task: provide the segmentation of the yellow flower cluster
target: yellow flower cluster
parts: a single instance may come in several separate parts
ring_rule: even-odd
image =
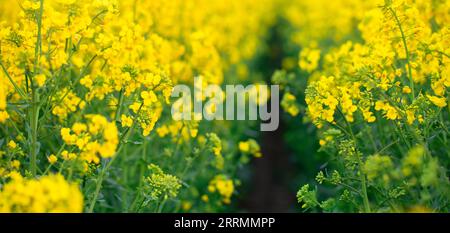
[[[354,82],[349,86],[339,86],[339,80],[332,76],[327,77],[323,76],[316,82],[314,82],[309,85],[306,93],[306,102],[308,105],[308,114],[317,124],[320,128],[321,124],[318,120],[322,120],[330,123],[334,123],[334,115],[339,111],[344,115],[347,121],[354,122],[353,113],[358,109],[356,104],[352,101],[361,97],[361,93],[359,88],[362,84],[359,82]],[[371,112],[369,112],[367,107],[371,107],[369,102],[369,106],[364,106],[361,101],[361,109],[364,109],[365,117],[367,121],[373,121]]]
[[[52,113],[56,116],[61,120],[62,120],[66,119],[69,114],[77,111],[83,109],[85,105],[85,101],[84,101],[80,98],[72,91],[68,90],[65,88],[61,91],[57,92],[53,98],[53,100],[55,104],[52,109]]]
[[[207,150],[213,153],[214,157],[214,165],[217,169],[222,170],[224,167],[224,163],[225,161],[222,152],[223,147],[222,146],[222,142],[220,138],[218,137],[216,133],[207,133],[206,136],[206,146]]]
[[[76,212],[82,212],[83,208],[83,197],[77,185],[68,183],[62,175],[50,175],[41,177],[38,179],[28,179],[24,178],[19,175],[17,175],[12,178],[13,179],[2,187],[0,193],[0,212],[36,213],[52,212],[53,213]]]
[[[297,98],[292,94],[288,92],[285,92],[282,98],[281,103],[282,108],[292,116],[296,116],[300,113],[300,109],[298,103],[296,102],[297,100]]]
[[[363,43],[357,43],[347,42],[338,47],[331,50],[323,59],[323,69],[312,76],[322,76],[311,82],[307,90],[308,115],[319,125],[324,121],[332,123],[337,113],[343,114],[348,122],[353,122],[355,112],[359,112],[367,122],[375,122],[374,110],[381,111],[385,118],[391,120],[404,120],[411,124],[422,116],[417,107],[424,93],[431,104],[443,109],[447,104],[446,89],[450,86],[449,71],[450,66],[448,37],[450,32],[446,26],[446,19],[436,14],[441,11],[427,1],[411,1],[400,0],[387,3],[364,14],[358,27],[362,33]],[[434,26],[429,23],[431,18],[439,22]]]
[[[154,106],[159,107],[160,95],[167,99],[170,94],[172,83],[181,81],[189,82],[194,75],[203,75],[210,83],[222,83],[224,70],[251,57],[255,54],[260,39],[268,29],[260,25],[269,25],[275,20],[270,11],[274,1],[264,0],[264,3],[252,1],[236,1],[228,2],[200,0],[186,2],[180,0],[168,2],[160,0],[150,1],[119,2],[114,0],[102,1],[65,1],[53,0],[43,1],[25,0],[14,11],[18,17],[8,17],[2,14],[2,19],[6,19],[0,32],[2,47],[1,63],[4,68],[0,75],[1,86],[0,93],[0,122],[6,121],[9,116],[5,110],[7,97],[27,98],[24,91],[30,83],[39,89],[49,86],[58,91],[51,94],[51,112],[62,120],[66,119],[70,114],[110,97],[118,95],[126,100],[117,104],[126,104],[140,95],[146,104],[140,113],[142,117],[155,110],[145,108],[149,107],[146,93],[154,94],[150,100]],[[138,126],[142,127],[144,136],[148,135],[159,117],[157,113],[146,119],[140,119]],[[36,21],[34,15],[39,15],[42,8],[41,20]],[[86,89],[81,91],[76,87],[80,85]],[[202,5],[202,11],[195,10]],[[230,25],[242,25],[236,27]]]
[[[303,47],[308,47],[325,38],[332,41],[339,42],[345,39],[348,35],[352,33],[356,23],[363,18],[364,12],[369,9],[377,6],[378,2],[374,1],[346,0],[337,0],[333,1],[321,0],[312,1],[296,0],[290,1],[282,1],[281,14],[291,25],[295,29],[290,35],[293,42]]]
[[[234,191],[234,185],[232,180],[223,175],[216,175],[210,182],[208,186],[208,191],[212,193],[217,192],[219,193],[222,198],[222,200],[225,204],[229,204],[231,201],[231,197]]]
[[[317,68],[320,57],[320,50],[317,49],[305,48],[303,49],[302,49],[299,55],[299,65],[301,69],[306,71],[309,72],[310,72],[316,69]]]
[[[162,107],[161,103],[156,100],[156,96],[152,93],[151,97],[147,92],[141,92],[142,99],[142,103],[137,102],[133,103],[130,107],[131,111],[137,116],[135,120],[138,125],[142,128],[143,132],[142,131],[143,136],[148,136],[153,129],[156,123],[160,117],[162,112]],[[129,117],[124,116],[125,124],[126,122],[130,127],[132,124]]]
[[[31,157],[14,157],[3,170],[6,174],[12,168],[21,172],[30,172],[34,177],[55,170],[62,174],[70,174],[70,179],[78,179],[73,161],[82,161],[85,170],[99,163],[101,158],[108,158],[113,156],[130,141],[143,141],[145,147],[155,127],[158,138],[154,143],[156,148],[168,149],[174,145],[184,151],[193,150],[192,139],[198,137],[199,146],[213,154],[214,167],[222,171],[228,161],[224,159],[221,139],[215,134],[199,134],[199,122],[172,122],[166,111],[173,85],[180,83],[191,83],[195,76],[203,76],[205,83],[223,84],[225,74],[236,73],[241,79],[248,78],[250,60],[258,53],[270,26],[275,22],[276,14],[272,14],[278,1],[270,0],[217,1],[203,0],[184,1],[146,0],[128,1],[106,0],[68,0],[23,0],[13,3],[0,0],[0,124],[12,135],[4,136],[8,141],[22,130],[29,130],[28,138],[20,142],[14,150],[15,155],[29,153]],[[104,177],[96,178],[98,171],[94,169],[87,175],[100,187]],[[47,169],[40,167],[45,159],[50,164]],[[57,140],[56,129],[60,129],[61,140]],[[172,145],[167,145],[166,137],[170,136]],[[217,173],[208,175],[208,180]],[[260,152],[251,150],[256,156]],[[237,141],[230,140],[234,146]],[[119,143],[119,134],[123,141]]]
[[[334,166],[338,169],[329,175],[320,172],[316,179],[319,183],[328,182],[343,189],[339,201],[334,197],[322,202],[317,200],[319,190],[311,190],[306,186],[300,190],[299,200],[308,208],[319,207],[326,211],[340,210],[337,204],[347,202],[347,206],[353,206],[355,211],[397,211],[408,208],[417,203],[427,207],[439,209],[435,204],[440,198],[448,199],[448,189],[438,190],[442,186],[448,186],[448,178],[444,171],[447,158],[441,155],[448,151],[445,141],[448,136],[448,105],[450,81],[449,76],[450,59],[449,0],[432,0],[322,1],[293,1],[292,8],[284,10],[284,17],[290,24],[290,39],[294,47],[300,48],[299,59],[300,75],[308,77],[306,90],[288,75],[280,75],[287,80],[275,80],[284,86],[285,94],[305,92],[307,122],[312,121],[319,129],[321,151],[330,154],[338,162],[326,166],[326,170]],[[389,206],[377,200],[383,196],[372,192],[374,188],[388,194],[386,198],[391,199]],[[423,192],[418,196],[413,193],[430,187],[435,188],[433,192]],[[348,204],[353,196],[360,197],[361,203]],[[355,195],[349,186],[356,187],[361,193]],[[430,135],[442,135],[438,140]],[[289,105],[285,104],[284,109],[288,111]]]
[[[64,142],[68,145],[74,146],[78,149],[79,157],[83,160],[87,162],[99,163],[100,157],[107,158],[114,156],[119,142],[117,126],[109,121],[104,117],[100,115],[84,115],[88,122],[86,123],[77,123],[73,124],[72,128],[61,128],[61,136]],[[75,157],[66,151],[63,151],[63,156],[67,154],[69,159]]]
[[[194,121],[172,121],[170,122],[162,125],[156,129],[158,136],[162,138],[168,136],[166,135],[170,135],[174,143],[180,143],[187,142],[189,139],[197,137],[198,131],[198,122]]]
[[[241,152],[244,153],[250,154],[257,158],[262,157],[262,155],[259,144],[253,139],[248,139],[247,141],[243,141],[239,142],[238,147]]]

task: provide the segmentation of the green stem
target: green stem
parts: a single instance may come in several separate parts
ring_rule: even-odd
[[[34,82],[32,81],[31,85],[32,93],[31,103],[30,126],[30,135],[31,139],[30,154],[30,170],[33,177],[35,177],[37,173],[37,134],[39,115],[39,96]],[[35,50],[35,54],[34,75],[36,75],[38,69],[39,63],[40,52],[41,44],[41,33],[43,10],[43,0],[40,0],[40,7],[39,14],[37,18],[37,36]]]
[[[88,213],[92,213],[98,198],[99,193],[101,188],[102,188],[102,184],[104,180],[106,173],[109,169],[118,156],[117,156],[120,152],[123,147],[124,142],[123,144],[121,141],[118,149],[116,153],[110,161],[104,166],[99,175],[98,180],[96,183],[96,187],[93,198],[92,199],[89,205]],[[128,140],[128,136],[131,131],[130,129],[126,134],[127,135],[124,139],[124,141],[127,141]]]
[[[141,198],[141,191],[145,181],[144,182],[145,177],[144,175],[145,169],[145,165],[143,162],[139,162],[141,163],[138,163],[139,169],[139,183],[136,192],[136,196],[128,209],[129,212],[138,212],[139,210],[140,209],[136,207],[137,204]],[[142,144],[143,149],[141,157],[141,161],[145,161],[145,158],[147,150],[147,146],[148,140],[144,140],[143,146]]]
[[[123,147],[127,141],[136,124],[137,117],[139,114],[143,106],[143,102],[139,108],[133,120],[133,124],[130,129],[123,134],[122,138],[120,138],[119,145],[117,150],[115,154],[109,162],[104,166],[99,175],[95,190],[94,195],[89,205],[88,209],[88,213],[92,213],[93,211],[98,198],[99,193],[107,171],[111,166],[116,159],[123,148]]]
[[[39,96],[38,97],[37,92],[34,87],[32,90],[32,104],[30,118],[31,126],[30,130],[31,142],[30,154],[31,158],[30,163],[31,169],[30,167],[31,172],[34,177],[36,176],[37,164],[37,130],[38,126],[39,110],[37,105]]]
[[[164,199],[163,201],[159,203],[157,211],[157,213],[162,213],[163,207],[164,207],[167,200],[168,199]]]
[[[395,11],[390,7],[388,7],[394,17],[401,34],[403,44],[406,56],[408,71],[408,75],[410,84],[411,92],[411,101],[413,101],[415,97],[415,93],[414,82],[412,76],[412,72],[410,60],[409,51],[407,46],[406,37],[399,18],[398,17]]]
[[[362,196],[363,200],[364,210],[367,213],[371,213],[369,201],[368,199],[367,188],[366,178],[363,171],[363,167],[362,160],[360,154],[356,151],[358,166],[360,180],[362,188]],[[339,112],[342,116],[346,124],[349,129],[350,135],[355,144],[355,148],[357,148],[357,142],[350,124],[349,123],[346,119],[344,114],[338,109]]]
[[[35,49],[34,74],[36,74],[37,68],[39,64],[41,47],[42,40],[41,35],[42,22],[43,10],[43,0],[40,0],[40,5],[39,14],[36,20],[37,20],[37,35]]]
[[[359,172],[360,178],[362,185],[362,191],[364,208],[366,213],[370,213],[371,212],[367,192],[367,188],[366,179],[364,174],[362,170],[362,161],[360,156],[357,152],[358,162]]]
[[[121,108],[123,103],[123,96],[124,98],[123,92],[123,88],[120,90],[118,103],[115,115],[115,121],[118,122],[119,120],[120,114],[121,112]]]

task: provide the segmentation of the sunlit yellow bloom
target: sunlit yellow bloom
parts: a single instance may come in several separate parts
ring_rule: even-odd
[[[296,97],[293,94],[286,92],[283,96],[281,103],[281,105],[285,111],[287,111],[291,116],[295,116],[299,114],[300,110],[296,101]]]
[[[441,108],[445,107],[446,106],[447,106],[446,98],[444,97],[440,97],[429,95],[427,95],[427,98],[435,105]]]
[[[55,164],[57,161],[57,157],[55,155],[51,154],[47,159],[50,164]]]
[[[407,87],[409,86],[404,86],[402,90],[402,92],[406,94],[410,94],[411,92],[411,88]]]
[[[19,169],[21,164],[19,160],[14,160],[12,161],[11,162],[11,166],[15,169]]]
[[[42,87],[45,83],[46,79],[46,76],[43,74],[39,74],[35,76],[34,79],[35,80],[38,87]]]
[[[15,149],[17,146],[17,144],[12,140],[11,139],[8,143],[8,148],[11,149]]]
[[[3,186],[0,192],[0,212],[38,213],[51,212],[57,213],[68,212],[81,212],[83,208],[83,197],[77,185],[68,183],[62,175],[51,175],[47,176],[44,176],[38,179],[26,179],[16,175],[11,181]]]
[[[4,123],[8,118],[9,120],[9,114],[5,111],[0,111],[0,123]]]
[[[415,115],[415,114],[413,109],[409,109],[406,111],[407,119],[408,124],[412,124],[416,118]]]
[[[262,157],[262,155],[260,147],[258,143],[253,139],[248,139],[247,141],[243,141],[239,142],[238,146],[240,151],[243,153],[247,153],[252,155],[257,158]]]
[[[318,64],[320,57],[320,50],[317,49],[305,48],[301,50],[299,57],[300,57],[299,61],[299,65],[301,69],[306,71],[309,72],[313,71],[318,65]]]
[[[248,152],[250,148],[250,146],[248,142],[239,142],[239,150],[242,152]]]
[[[133,123],[133,122],[132,118],[123,114],[122,115],[121,117],[122,127],[131,127]]]
[[[209,184],[208,189],[210,192],[216,192],[216,191],[221,195],[223,203],[228,204],[231,202],[231,197],[234,191],[234,186],[233,181],[227,178],[223,175],[217,175],[211,180]]]

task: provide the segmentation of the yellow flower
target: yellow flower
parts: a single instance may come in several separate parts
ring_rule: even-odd
[[[11,166],[15,169],[19,169],[21,164],[19,160],[14,160],[11,162]]]
[[[131,127],[133,123],[133,122],[132,118],[127,116],[123,114],[122,113],[121,118],[122,127]]]
[[[13,140],[11,140],[7,143],[9,144],[7,145],[9,149],[14,149],[18,146],[17,145]]]
[[[407,86],[404,86],[402,90],[402,92],[406,94],[410,94],[411,92],[411,88]]]
[[[248,142],[239,142],[239,150],[242,152],[248,152],[250,148],[250,146]]]
[[[0,111],[0,123],[2,123],[6,122],[7,119],[9,119],[9,114],[5,111]]]
[[[23,178],[19,172],[15,170],[11,171],[6,177],[10,177],[9,178],[14,181],[17,180],[22,180]]]
[[[42,87],[45,83],[46,79],[46,76],[43,74],[39,74],[34,77],[34,82],[35,80],[38,87]]]
[[[305,48],[300,52],[299,58],[300,57],[299,63],[299,67],[303,70],[310,72],[317,68],[319,60],[320,60],[320,50],[317,49]]]
[[[376,117],[372,115],[374,114],[368,110],[363,110],[363,116],[366,121],[370,123],[375,121],[376,119]]]
[[[334,110],[328,109],[330,110],[324,110],[322,113],[322,118],[329,122],[333,122],[334,120]]]
[[[218,157],[222,157],[221,153],[222,149],[222,142],[218,136],[214,133],[209,133],[205,136],[207,136],[209,144],[209,148],[213,153],[214,155]]]
[[[137,113],[139,109],[141,104],[137,102],[136,102],[132,104],[131,104],[129,108],[135,113]]]
[[[66,144],[71,145],[75,144],[77,139],[76,135],[72,135],[71,132],[70,128],[62,128],[60,131],[62,139],[63,139]]]
[[[446,100],[446,98],[444,97],[440,97],[429,95],[427,95],[427,98],[435,105],[441,108],[445,107],[447,105]]]
[[[87,75],[85,76],[80,80],[80,84],[88,88],[91,88],[93,84],[93,82],[90,76],[91,75]]]
[[[397,119],[399,115],[398,114],[398,113],[394,107],[389,107],[387,111],[385,116],[386,116],[387,119],[393,120]]]
[[[385,105],[386,104],[382,101],[377,101],[375,104],[375,110],[379,111],[383,109],[384,109]]]
[[[195,129],[193,128],[189,130],[190,134],[191,137],[195,138],[196,137],[198,133],[198,129]]]
[[[415,119],[415,114],[413,109],[408,109],[407,111],[406,109],[407,123],[411,125],[414,121],[416,118]]]
[[[54,101],[54,105],[53,107],[52,114],[56,116],[61,120],[62,120],[66,119],[69,114],[70,113],[74,112],[78,109],[82,109],[85,107],[86,103],[71,90],[66,89],[68,88],[63,88],[63,89],[59,91],[53,96],[52,101]]]
[[[57,157],[55,155],[51,154],[47,159],[50,164],[55,164],[57,161]]]
[[[83,208],[83,197],[77,185],[71,184],[66,181],[63,176],[58,174],[59,175],[52,175],[44,176],[38,179],[25,179],[20,176],[17,176],[8,183],[4,185],[0,194],[0,212],[36,213],[44,213],[53,212],[57,213],[70,212],[81,212]]]
[[[156,131],[159,137],[162,137],[160,138],[167,136],[165,135],[169,134],[169,130],[167,126],[165,125],[162,126],[156,129]]]
[[[424,121],[423,115],[418,115],[418,121],[419,123],[423,123]]]
[[[157,102],[157,98],[156,94],[152,91],[145,91],[141,92],[141,98],[143,99],[144,103],[145,106],[149,106],[156,102]]]
[[[300,110],[298,105],[296,101],[296,97],[292,94],[288,92],[286,92],[283,96],[281,103],[282,108],[292,116],[296,116],[299,114]]]
[[[72,127],[72,131],[76,134],[79,135],[84,132],[87,131],[87,127],[86,124],[78,123],[74,123]]]
[[[72,160],[76,158],[76,154],[74,153],[70,153],[66,150],[64,150],[61,154],[62,158],[65,160]]]
[[[77,145],[79,155],[84,161],[98,163],[100,160],[99,156],[105,158],[111,157],[115,155],[117,146],[119,141],[117,128],[115,122],[109,122],[104,116],[88,114],[84,116],[88,120],[87,124],[77,122],[73,124],[72,129],[76,134],[71,134],[70,128],[61,128],[61,136],[67,145]],[[63,159],[70,160],[76,157],[75,153],[70,153],[67,151],[63,151],[61,155]]]
[[[258,158],[261,157],[262,157],[262,153],[261,153],[259,144],[253,139],[248,139],[250,140],[239,142],[238,146],[240,151],[244,153],[248,153],[253,155],[253,156]]]
[[[216,192],[216,191],[222,196],[222,200],[224,204],[228,204],[232,201],[230,199],[234,191],[234,185],[232,180],[223,175],[216,175],[213,180],[211,180],[208,186],[208,190],[211,192]]]

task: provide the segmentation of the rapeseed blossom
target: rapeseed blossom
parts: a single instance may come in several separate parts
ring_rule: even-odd
[[[7,184],[6,183],[0,192],[0,212],[36,213],[50,212],[54,213],[73,212],[82,212],[83,208],[83,197],[77,185],[68,183],[62,175],[52,175],[44,176],[38,179],[27,179],[18,175],[14,177]]]

